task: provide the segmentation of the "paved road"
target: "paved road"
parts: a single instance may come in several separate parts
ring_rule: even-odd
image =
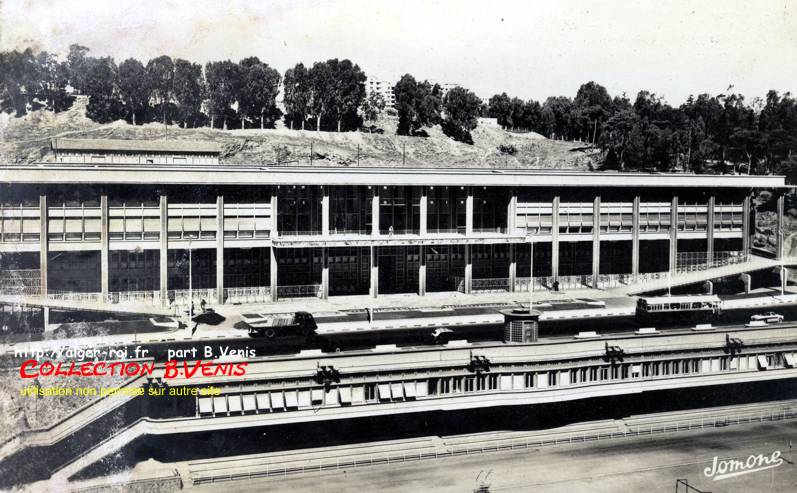
[[[314,474],[293,478],[274,478],[195,487],[197,491],[284,492],[297,493],[322,491],[351,492],[378,491],[382,493],[414,491],[452,493],[472,492],[479,484],[477,478],[486,476],[490,492],[643,492],[650,493],[675,491],[675,479],[686,478],[702,491],[721,492],[797,492],[797,451],[790,448],[791,443],[797,448],[797,425],[792,421],[787,421],[680,433],[650,438],[617,440],[596,444],[496,453],[466,457],[447,458],[431,461],[368,467],[332,473]],[[746,459],[751,454],[770,454],[778,449],[786,460],[778,467],[715,481],[704,476],[704,469],[712,465],[714,457]]]

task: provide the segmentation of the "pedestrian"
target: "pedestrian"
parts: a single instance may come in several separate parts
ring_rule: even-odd
[[[207,312],[206,311],[206,301],[203,299],[201,299],[201,301],[200,306],[203,313]]]
[[[389,236],[392,237],[394,232],[394,229],[392,225],[389,228],[388,233],[389,231]]]

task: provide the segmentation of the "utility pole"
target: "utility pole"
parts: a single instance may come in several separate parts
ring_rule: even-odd
[[[313,162],[313,153],[314,155],[313,147],[313,143],[311,140],[310,147],[310,166],[312,166]]]

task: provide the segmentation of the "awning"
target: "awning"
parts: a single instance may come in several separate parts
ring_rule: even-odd
[[[268,394],[256,394],[257,408],[260,410],[270,410],[271,406],[269,396]]]
[[[240,413],[242,409],[241,395],[228,395],[228,406],[229,412],[233,412]]]
[[[246,411],[255,411],[256,409],[255,395],[251,394],[246,394],[242,396],[243,410]]]
[[[379,384],[378,387],[378,395],[379,399],[385,400],[389,400],[391,398],[390,385],[388,384]]]
[[[403,398],[404,394],[403,391],[403,387],[401,383],[394,383],[392,384],[391,385],[391,389],[392,395],[394,399],[398,399]]]
[[[296,391],[285,392],[285,404],[287,408],[298,408],[298,397]]]
[[[322,403],[324,399],[324,390],[322,389],[313,389],[311,392],[311,399],[313,403]]]
[[[271,401],[271,408],[277,410],[281,410],[285,407],[283,393],[281,392],[270,393]]]
[[[418,381],[416,384],[416,397],[426,397],[429,395],[428,382],[426,381]]]
[[[769,365],[766,356],[762,355],[757,356],[757,357],[759,368],[763,370],[768,369]]]
[[[403,385],[404,393],[407,399],[408,398],[415,398],[416,396],[416,386],[415,382],[405,382]]]
[[[213,414],[213,403],[211,397],[203,397],[198,399],[199,407],[199,414]]]
[[[341,404],[351,404],[352,398],[351,392],[351,388],[349,387],[341,387],[340,389],[339,387],[340,400]]]
[[[791,353],[785,353],[784,356],[785,363],[787,367],[794,368],[795,366],[795,359],[793,354]]]
[[[216,414],[221,413],[227,413],[227,401],[226,396],[221,396],[219,397],[214,397],[213,400],[214,411]]]
[[[364,388],[360,386],[352,387],[352,394],[351,398],[353,403],[361,403],[365,402],[365,395]]]
[[[299,391],[298,396],[298,405],[301,407],[311,407],[311,390],[305,390],[303,391]]]

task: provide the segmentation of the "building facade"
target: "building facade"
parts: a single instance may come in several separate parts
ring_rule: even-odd
[[[69,166],[53,163],[45,165],[12,165],[0,169],[2,212],[0,223],[0,251],[6,289],[30,289],[47,296],[84,296],[110,303],[136,299],[164,305],[184,298],[190,285],[194,296],[219,302],[276,300],[281,298],[403,293],[513,291],[586,285],[595,287],[614,282],[639,282],[677,270],[680,266],[730,257],[743,258],[751,253],[751,190],[784,187],[784,177],[469,169],[406,169],[214,166]],[[777,201],[782,218],[783,200]]]

